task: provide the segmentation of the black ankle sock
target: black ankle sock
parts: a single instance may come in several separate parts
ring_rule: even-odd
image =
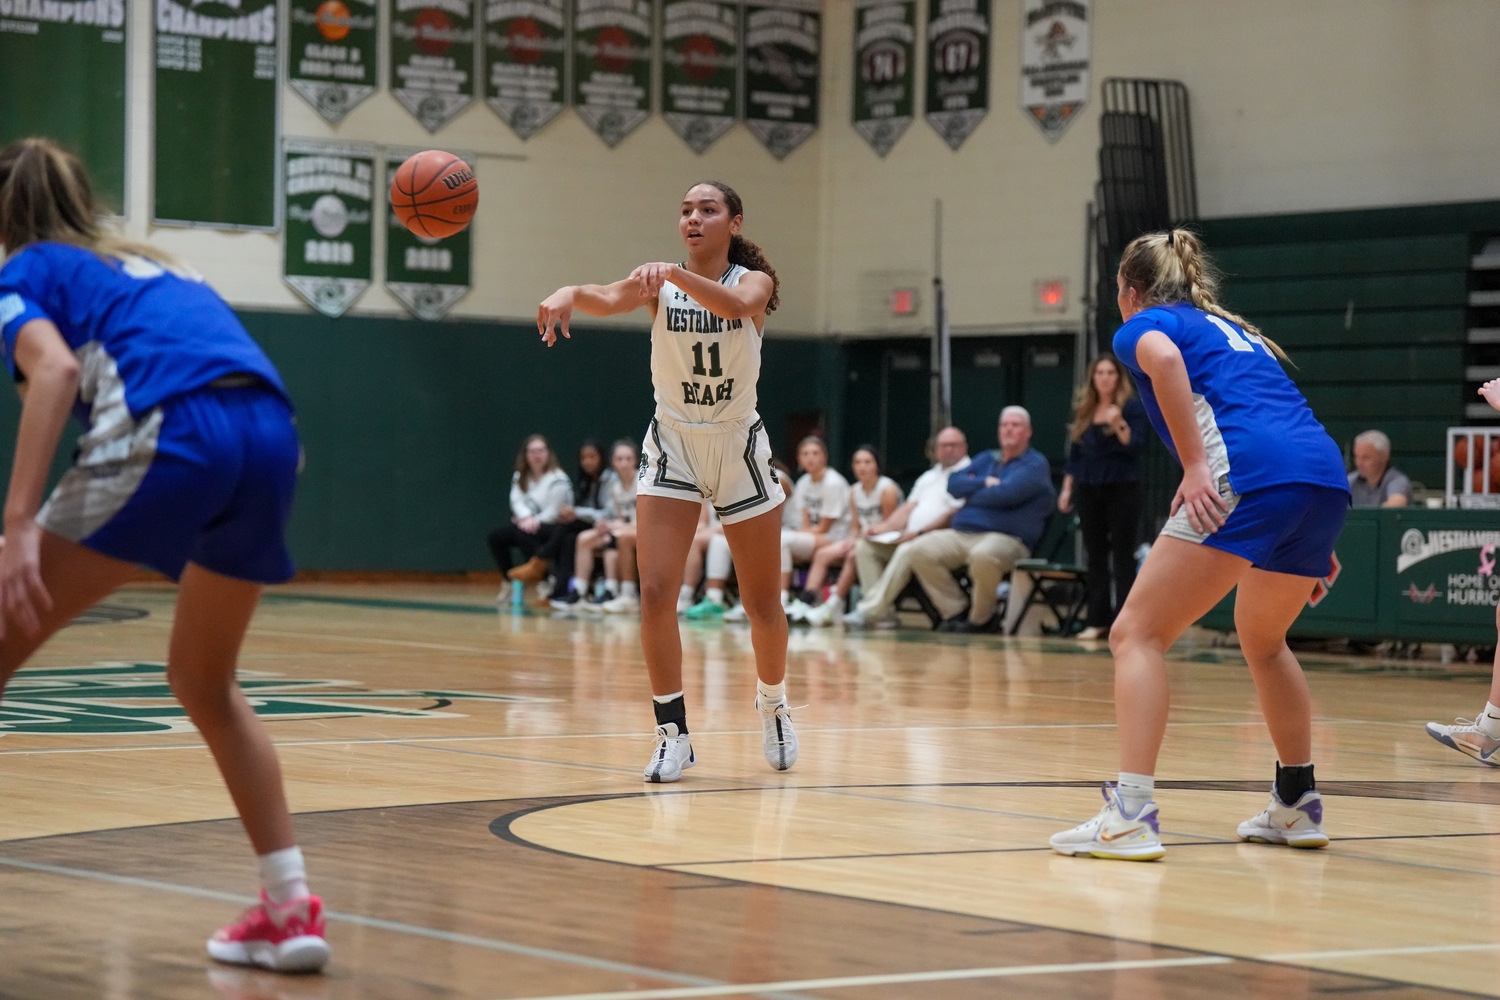
[[[820,601],[819,596],[810,590],[803,590],[797,595],[797,599],[810,606],[816,606]]]
[[[688,733],[686,721],[685,698],[680,696],[665,703],[653,701],[656,723],[660,726],[669,723],[674,723],[677,727],[678,735],[684,735]]]
[[[1275,787],[1277,795],[1284,804],[1293,805],[1307,792],[1315,789],[1314,768],[1312,764],[1297,766],[1284,766],[1278,762],[1276,766]]]

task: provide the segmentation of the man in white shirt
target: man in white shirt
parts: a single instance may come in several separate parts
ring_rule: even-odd
[[[892,627],[896,624],[894,602],[912,577],[908,543],[921,535],[946,527],[962,503],[947,492],[948,476],[969,466],[966,437],[960,429],[950,426],[940,431],[935,440],[936,464],[917,480],[907,501],[896,509],[889,518],[868,528],[855,549],[862,595],[858,606],[844,617],[845,624],[853,628]]]

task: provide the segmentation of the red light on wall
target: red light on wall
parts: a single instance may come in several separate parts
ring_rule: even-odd
[[[916,290],[909,288],[898,288],[892,290],[890,301],[891,311],[894,316],[903,317],[914,315],[917,311],[918,303]]]
[[[1035,282],[1035,308],[1038,312],[1051,313],[1065,312],[1067,308],[1067,283],[1065,279],[1059,278],[1052,279],[1040,279]]]

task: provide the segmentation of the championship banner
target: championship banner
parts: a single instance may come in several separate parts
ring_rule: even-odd
[[[375,148],[357,144],[315,142],[289,138],[284,141],[284,231],[283,280],[316,310],[330,317],[341,316],[372,283]]]
[[[153,223],[171,225],[203,225],[217,228],[273,230],[277,227],[279,26],[277,0],[154,0],[151,20],[154,26],[153,67]]]
[[[527,139],[559,115],[566,103],[567,32],[565,0],[486,0],[483,53],[484,98],[487,104],[521,139]]]
[[[1025,0],[1023,10],[1021,68],[1021,105],[1050,141],[1056,141],[1087,101],[1090,84],[1091,31],[1091,0]]]
[[[613,147],[649,117],[653,13],[651,0],[574,0],[574,43],[573,103],[579,115],[608,146]]]
[[[821,3],[817,0],[762,0],[745,6],[745,78],[747,127],[776,158],[783,159],[811,136],[817,127],[821,44]]]
[[[390,29],[390,65],[389,85],[392,95],[430,132],[435,132],[472,103],[474,92],[476,6],[479,0],[394,0]]]
[[[712,0],[665,0],[663,7],[663,61],[659,103],[668,126],[696,152],[701,153],[733,126],[739,113],[740,17],[738,3]]]
[[[375,0],[290,0],[288,84],[328,122],[337,124],[356,106],[376,92],[377,50],[379,14]]]
[[[56,3],[0,3],[0,132],[0,146],[27,136],[46,135],[76,152],[88,167],[99,194],[113,212],[124,214],[126,200],[127,25],[125,0],[62,0]]]
[[[399,222],[387,202],[384,211],[386,222],[385,286],[416,318],[433,321],[441,319],[471,288],[472,224],[456,235],[439,240],[418,237]],[[386,148],[386,177],[391,177],[406,158],[418,150]],[[476,161],[472,154],[454,151],[454,155],[471,165]]]
[[[853,127],[881,157],[885,156],[909,127],[914,116],[916,8],[915,0],[856,0],[854,43],[855,66]]]
[[[953,150],[958,149],[987,114],[989,101],[991,16],[989,0],[932,0],[927,27],[928,55],[926,73],[925,118]]]

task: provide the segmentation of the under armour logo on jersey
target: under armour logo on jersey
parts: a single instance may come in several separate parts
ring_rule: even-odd
[[[688,300],[688,296],[682,291],[678,290],[679,291],[674,291],[672,297],[675,302],[684,302]]]

